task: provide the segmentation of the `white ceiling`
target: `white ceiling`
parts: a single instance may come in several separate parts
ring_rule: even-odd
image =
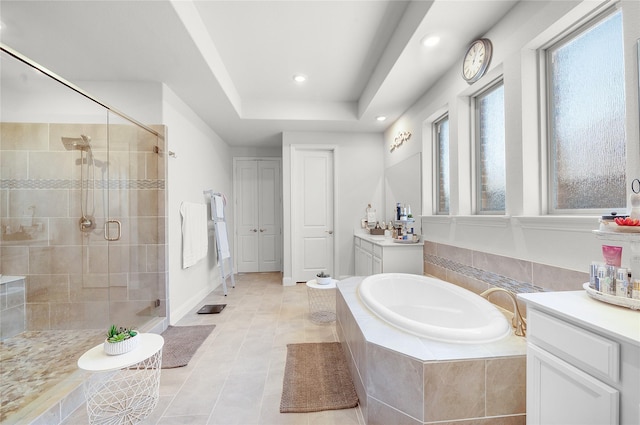
[[[491,28],[518,0],[445,0],[427,1],[373,0],[221,1],[217,0],[59,1],[24,1],[0,0],[1,42],[72,82],[93,81],[149,81],[165,83],[231,146],[279,146],[282,131],[348,131],[381,132],[405,111],[432,86],[445,71],[458,64],[468,44]],[[422,46],[420,40],[431,33],[441,36],[441,43],[432,49]],[[306,84],[295,83],[292,78],[296,72],[309,76]],[[389,117],[383,124],[374,120],[379,114]]]

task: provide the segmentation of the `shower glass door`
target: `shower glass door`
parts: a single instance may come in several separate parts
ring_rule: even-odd
[[[104,237],[108,245],[109,283],[110,294],[109,311],[113,324],[139,329],[155,317],[165,316],[166,298],[165,282],[164,207],[164,178],[162,129],[146,129],[110,111],[108,118],[108,166],[107,215],[104,225]]]

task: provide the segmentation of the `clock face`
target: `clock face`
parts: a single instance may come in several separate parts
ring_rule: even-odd
[[[491,58],[492,48],[490,41],[487,39],[479,39],[472,43],[465,54],[462,67],[462,73],[465,80],[469,83],[473,83],[483,76],[487,69]]]

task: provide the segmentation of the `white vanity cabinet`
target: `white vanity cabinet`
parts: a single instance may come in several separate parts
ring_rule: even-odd
[[[400,273],[423,274],[423,243],[408,244],[396,243],[391,239],[380,237],[363,236],[355,235],[354,240],[355,276],[367,276],[382,273]]]
[[[523,294],[518,297],[527,303],[528,328],[527,369],[527,425],[580,425],[631,424],[636,425],[640,423],[640,312],[606,304],[592,299],[583,291]]]

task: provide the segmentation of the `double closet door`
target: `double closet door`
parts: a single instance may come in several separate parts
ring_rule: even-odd
[[[281,163],[279,159],[269,158],[234,158],[234,198],[236,202],[235,215],[237,272],[259,272],[282,271],[282,232]]]

